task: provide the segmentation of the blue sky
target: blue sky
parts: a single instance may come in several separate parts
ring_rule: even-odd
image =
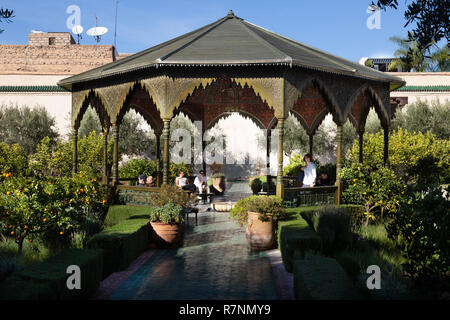
[[[399,10],[381,11],[381,29],[367,29],[366,21],[370,15],[365,11],[371,0],[295,0],[276,1],[260,0],[178,0],[164,1],[120,0],[119,5],[117,40],[117,48],[119,52],[135,53],[212,22],[226,15],[229,9],[233,9],[235,15],[255,24],[283,35],[350,60],[357,61],[364,56],[376,57],[383,56],[393,56],[396,46],[388,40],[393,35],[405,37],[407,33],[403,13],[405,8],[404,1],[399,1],[400,5]],[[69,16],[66,12],[67,6],[76,5],[81,8],[81,24],[86,30],[95,25],[95,15],[99,16],[99,25],[108,27],[110,32],[102,38],[101,44],[114,44],[114,34],[115,0],[57,0],[52,1],[42,0],[0,0],[0,7],[13,9],[16,16],[12,24],[1,23],[0,28],[7,29],[0,36],[0,44],[27,44],[28,34],[32,29],[44,31],[69,31],[66,26],[66,21]],[[81,44],[95,44],[94,39],[84,34]]]

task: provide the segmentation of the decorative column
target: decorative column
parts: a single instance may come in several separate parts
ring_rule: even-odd
[[[166,186],[169,182],[169,178],[168,180],[169,174],[169,147],[170,125],[170,119],[163,119],[164,124],[163,133],[163,171],[162,184]]]
[[[72,173],[75,175],[78,171],[78,128],[73,128],[72,134],[73,144],[73,162]]]
[[[202,168],[204,171],[206,176],[206,166],[205,153],[206,143],[203,139],[203,133],[202,136],[202,153],[201,151],[202,157]]]
[[[156,138],[156,162],[156,186],[159,187],[161,186],[161,169],[160,165],[161,161],[160,140],[161,134],[159,133],[155,133]]]
[[[108,138],[109,128],[103,128],[103,172],[102,183],[106,185],[107,183],[108,185]]]
[[[309,153],[311,156],[312,158],[313,152],[313,134],[310,134],[309,137]]]
[[[384,166],[388,166],[389,164],[389,126],[386,126],[383,128],[384,132]]]
[[[119,164],[118,166],[119,158],[119,125],[113,122],[112,127],[112,132],[114,144],[113,159],[113,185],[118,185],[119,183]]]
[[[279,120],[278,118],[278,160],[277,179],[276,192],[276,196],[277,196],[283,199],[284,195],[283,174],[283,153],[284,155],[283,149],[284,127],[284,118],[280,118]]]
[[[363,141],[364,129],[359,129],[358,133],[359,135],[359,163],[363,163]]]
[[[271,181],[270,167],[270,163],[271,143],[271,130],[269,129],[267,130],[266,139],[266,166],[267,186],[267,193],[270,193]]]
[[[342,138],[343,126],[339,124],[337,126],[336,142],[337,140],[336,161],[336,181],[335,185],[338,187],[336,197],[336,204],[341,204],[342,184],[341,178],[339,176],[340,170],[341,172],[342,160]]]

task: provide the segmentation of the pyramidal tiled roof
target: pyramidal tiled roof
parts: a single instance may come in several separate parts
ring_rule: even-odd
[[[171,66],[229,66],[252,65],[277,65],[298,66],[323,71],[382,81],[391,83],[391,89],[399,88],[404,83],[400,78],[372,69],[300,43],[250,23],[236,16],[230,11],[227,16],[201,28],[138,53],[129,56],[122,59],[60,81],[59,85],[68,87],[72,84],[125,73],[145,68]]]

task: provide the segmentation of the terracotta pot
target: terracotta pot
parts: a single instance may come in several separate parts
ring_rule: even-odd
[[[259,220],[260,213],[248,211],[248,219],[246,231],[246,238],[249,243],[251,248],[257,250],[265,250],[270,249],[274,246],[275,240],[275,236],[273,220],[272,216],[268,216],[269,221],[263,221]]]
[[[182,236],[184,232],[184,224],[170,224],[158,222],[150,222],[155,234],[156,239],[155,239],[158,245],[175,245],[180,241]]]

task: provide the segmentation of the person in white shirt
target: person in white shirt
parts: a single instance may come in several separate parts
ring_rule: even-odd
[[[210,194],[209,187],[207,184],[207,179],[204,170],[200,170],[199,173],[199,175],[195,178],[194,183],[194,184],[197,188],[199,194],[201,194],[205,192]]]
[[[185,190],[187,190],[191,192],[195,192],[196,187],[192,184],[190,184],[189,185],[188,180],[184,175],[184,171],[180,171],[178,177],[176,177],[175,182],[176,186],[180,189]]]
[[[314,187],[316,179],[316,169],[317,169],[316,165],[312,162],[312,158],[310,154],[306,154],[304,157],[305,164],[306,164],[304,168],[303,186],[301,187]]]

